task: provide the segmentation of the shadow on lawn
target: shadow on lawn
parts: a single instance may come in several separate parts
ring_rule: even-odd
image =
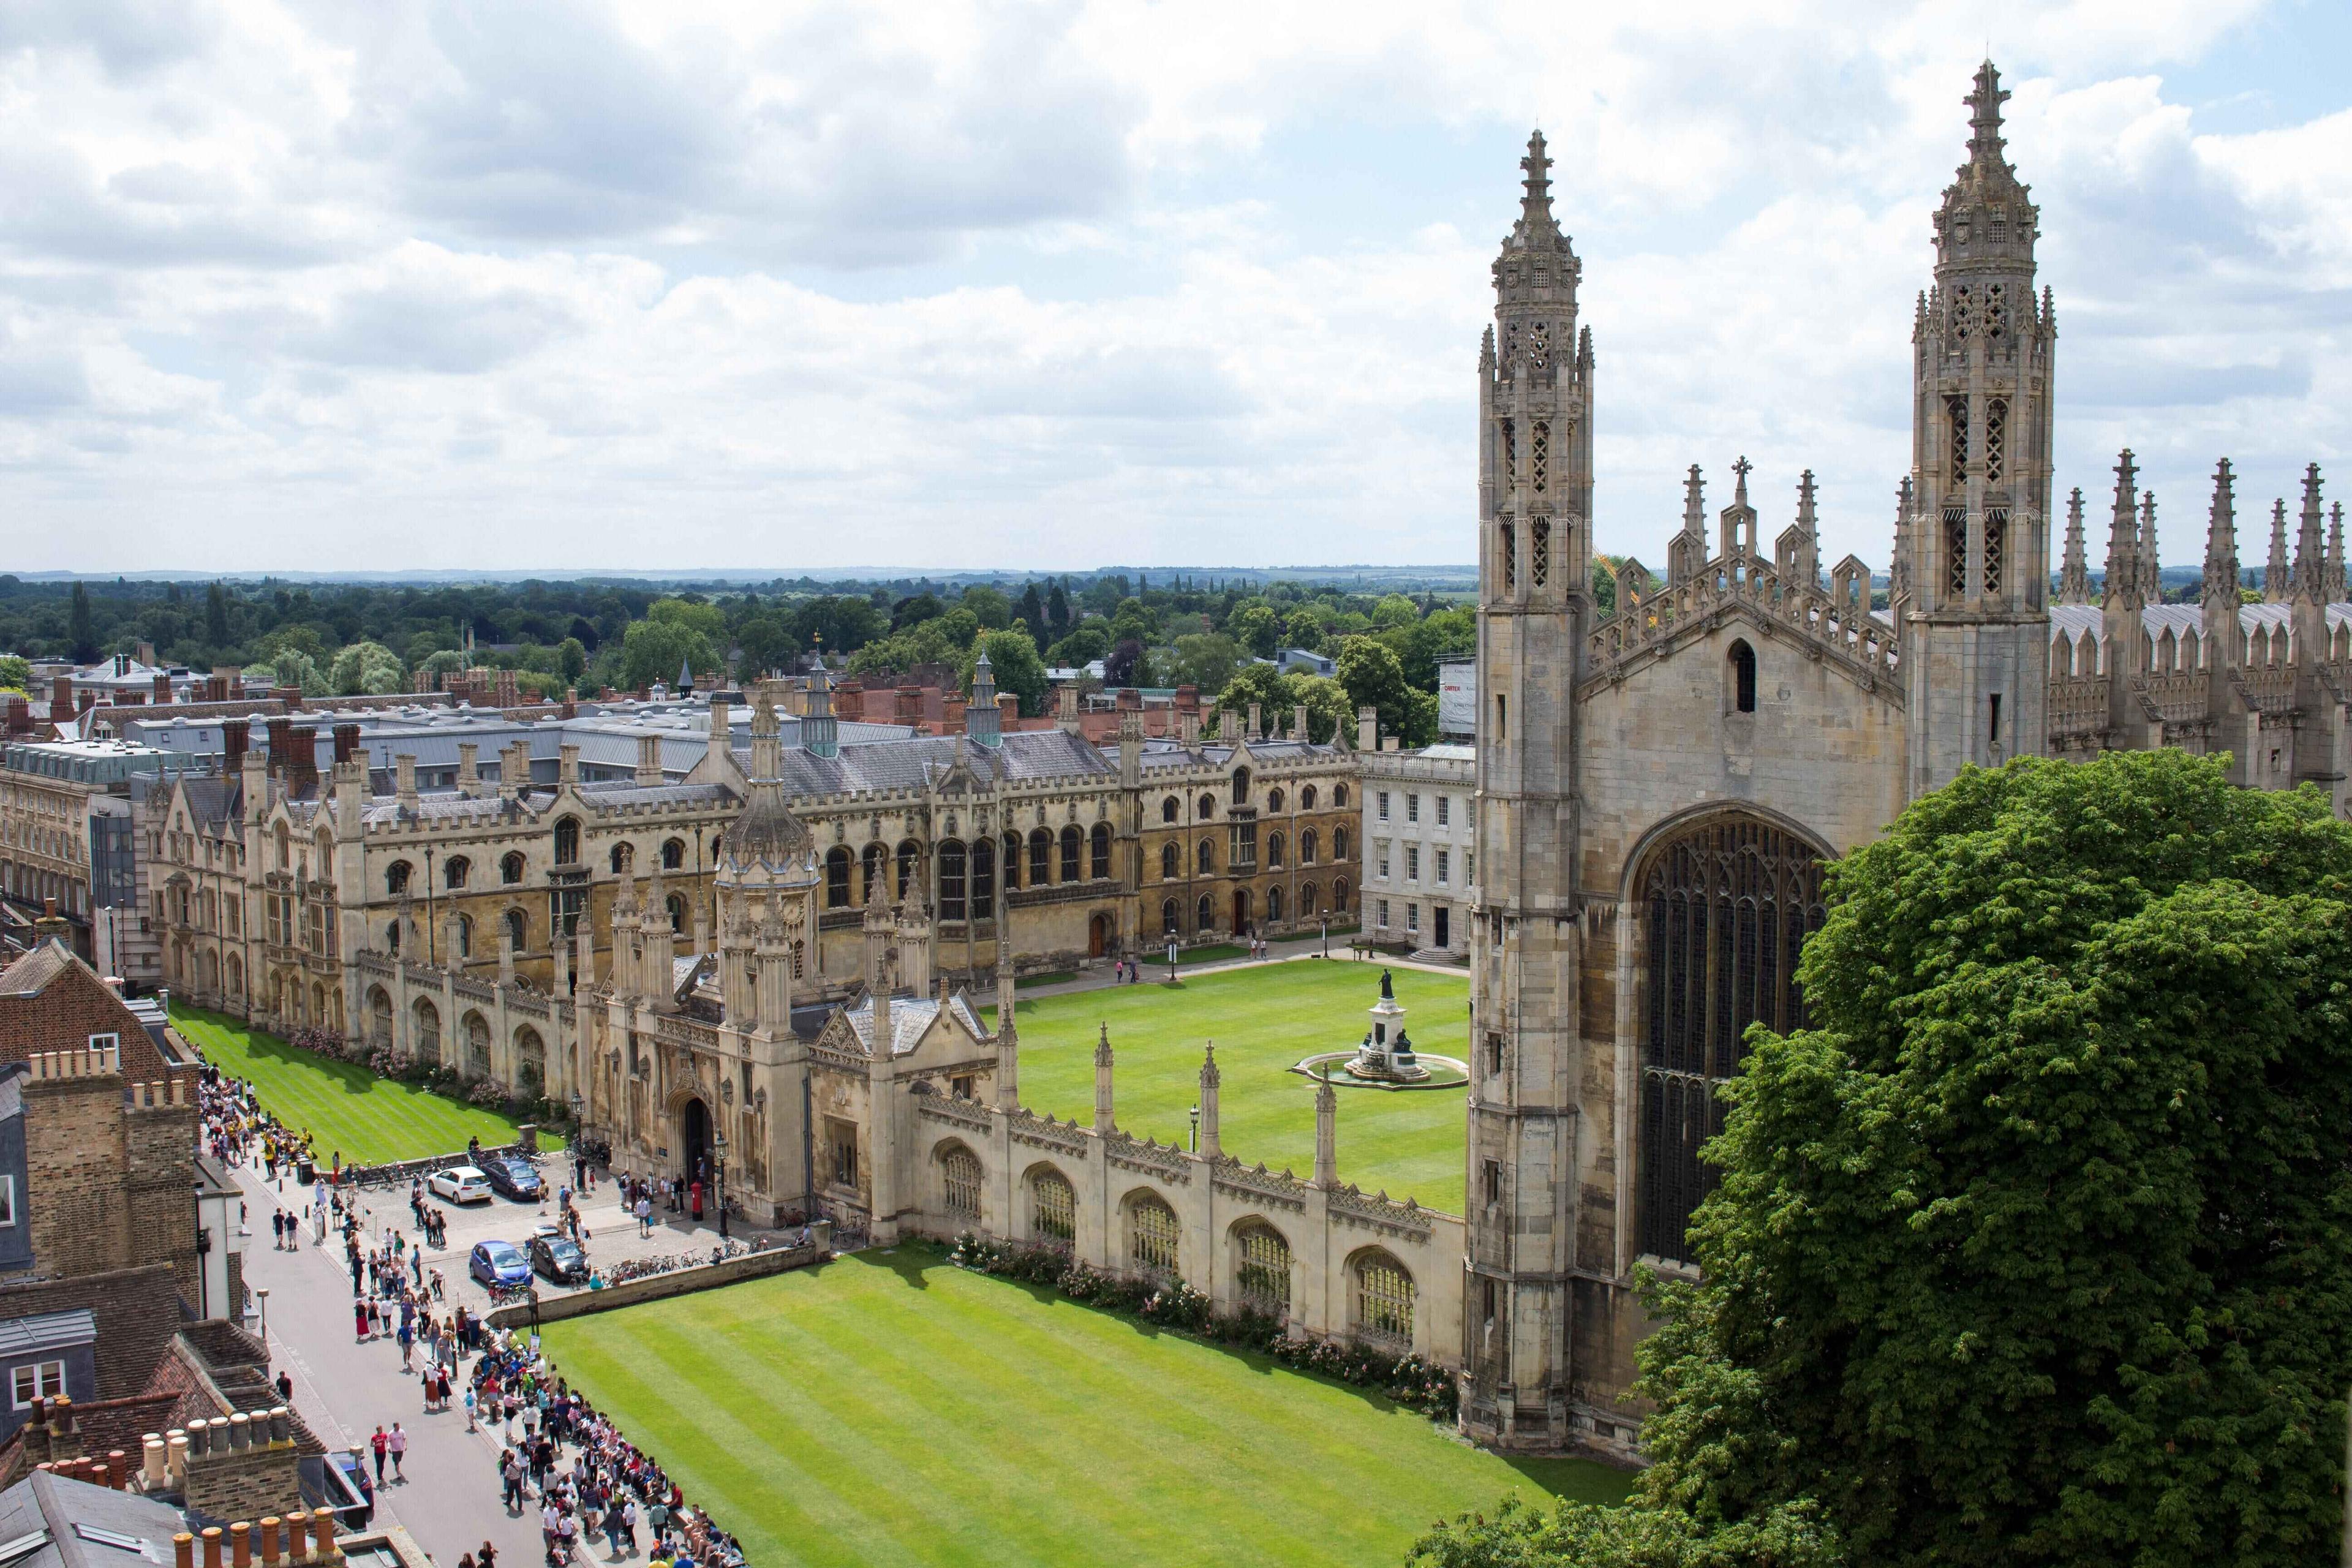
[[[174,1008],[174,1017],[186,1016],[227,1034],[240,1037],[245,1052],[257,1062],[295,1064],[332,1078],[350,1094],[367,1094],[380,1084],[392,1089],[421,1092],[411,1086],[378,1078],[371,1069],[293,1046],[290,1042],[236,1023],[233,1018],[192,1008]]]
[[[1157,1324],[1076,1300],[1049,1284],[960,1270],[1024,1294],[1042,1305],[1089,1313],[1148,1339],[1170,1338],[1227,1354],[1263,1375],[1284,1374],[1297,1376],[1350,1394],[1379,1413],[1393,1413],[1407,1410],[1381,1391],[1355,1384],[1312,1371],[1283,1363],[1262,1352]],[[914,1289],[929,1290],[929,1274],[955,1268],[931,1244],[917,1241],[857,1254],[861,1260],[880,1264]]]

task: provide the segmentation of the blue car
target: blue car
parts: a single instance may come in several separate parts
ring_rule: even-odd
[[[506,1241],[489,1240],[476,1244],[470,1251],[468,1269],[473,1279],[485,1286],[509,1286],[528,1284],[531,1279],[530,1266],[522,1251]]]

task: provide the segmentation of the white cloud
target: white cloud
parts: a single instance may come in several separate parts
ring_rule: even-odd
[[[2116,446],[2133,444],[2166,496],[2173,559],[2197,558],[2183,509],[2223,451],[2259,489],[2336,452],[2352,206],[2352,111],[2231,136],[2208,132],[2163,73],[2222,60],[2256,5],[2170,0],[1857,10],[1813,0],[1643,10],[1373,3],[1339,7],[917,0],[882,11],[808,4],[323,7],[263,0],[106,5],[29,1],[0,10],[0,458],[15,566],[592,567],[1286,563],[1468,560],[1475,357],[1493,242],[1516,214],[1517,136],[1544,122],[1599,353],[1600,541],[1656,561],[1694,460],[1723,500],[1733,457],[1753,458],[1757,503],[1778,528],[1804,467],[1822,480],[1826,552],[1884,563],[1895,482],[1907,461],[1910,301],[1929,275],[1928,216],[1965,138],[1960,100],[1987,35],[2011,71],[2011,154],[2043,206],[2043,272],[2059,297],[2060,485],[2098,489]],[[1362,170],[1357,127],[1428,151],[1410,167]],[[1384,200],[1335,227],[1321,187],[1337,172]]]

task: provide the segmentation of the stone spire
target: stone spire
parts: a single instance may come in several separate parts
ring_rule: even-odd
[[[1912,517],[1915,491],[1912,478],[1906,474],[1897,485],[1897,511],[1894,531],[1893,552],[1889,566],[1890,586],[1890,604],[1911,597],[1913,591],[1911,562]]]
[[[2011,96],[2009,90],[2000,88],[1998,68],[1988,58],[1983,61],[1974,79],[1973,90],[1963,100],[1971,110],[1969,152],[1970,164],[1980,168],[1991,165],[2006,166],[2000,105]]]
[[[1320,1079],[1315,1100],[1316,1121],[1315,1185],[1328,1190],[1335,1188],[1338,1184],[1336,1145],[1337,1094],[1327,1074]]]
[[[2125,448],[2116,468],[2116,482],[2102,603],[2110,610],[2126,607],[2137,610],[2143,602],[2143,578],[2138,561],[2138,529],[2137,514],[2136,465],[2131,450]]]
[[[2344,526],[2344,508],[2341,500],[2331,505],[2326,576],[2326,597],[2329,603],[2343,603],[2347,597],[2347,584]]]
[[[1531,132],[1527,155],[1519,162],[1524,173],[1522,212],[1517,227],[1518,236],[1530,239],[1548,235],[1556,236],[1559,233],[1551,205],[1549,174],[1551,163],[1547,153],[1544,135],[1538,128]]]
[[[2285,502],[2282,497],[2274,500],[2271,542],[2263,584],[2263,597],[2266,602],[2283,602],[2288,597],[2290,574],[2287,543]]]
[[[2323,522],[2325,514],[2321,496],[2322,480],[2319,466],[2315,462],[2306,467],[2294,569],[2294,592],[2297,597],[2327,603]]]
[[[1094,1058],[1095,1071],[1095,1128],[1098,1133],[1108,1133],[1115,1130],[1113,1101],[1113,1050],[1108,1037],[1107,1022],[1099,1026],[1100,1031]]]
[[[1204,1052],[1204,1060],[1199,1075],[1199,1093],[1200,1130],[1198,1153],[1215,1161],[1221,1154],[1219,1130],[1219,1100],[1221,1075],[1213,1056],[1213,1042],[1209,1042]]]
[[[2162,598],[2156,515],[2156,500],[2153,490],[2143,492],[2141,500],[2141,530],[2139,544],[2139,563],[2141,574],[2141,595],[2146,604],[2161,604]]]
[[[2212,500],[2209,514],[2209,533],[2203,568],[2204,581],[2202,598],[2208,608],[2209,626],[2217,612],[2226,607],[2230,617],[2220,624],[2226,628],[2233,623],[2239,601],[2238,581],[2240,574],[2234,521],[2233,479],[2231,462],[2225,458],[2216,465]]]
[[[1748,477],[1753,466],[1743,455],[1735,461],[1733,468],[1735,478],[1735,494],[1732,504],[1736,508],[1747,508],[1750,505],[1748,491]]]
[[[2085,542],[2084,500],[2081,487],[2074,487],[2070,493],[2067,523],[2056,602],[2063,605],[2084,605],[2090,602]]]
[[[1685,482],[1685,505],[1682,530],[1687,534],[1704,537],[1706,517],[1702,472],[1699,465],[1694,463],[1689,467]]]

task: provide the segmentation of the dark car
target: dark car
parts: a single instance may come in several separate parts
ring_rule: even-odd
[[[493,1190],[517,1201],[539,1202],[546,1190],[540,1174],[528,1162],[510,1156],[486,1156],[478,1163]]]
[[[489,1240],[475,1244],[469,1255],[468,1272],[477,1281],[486,1286],[509,1286],[527,1284],[530,1279],[530,1268],[521,1250],[503,1240]]]
[[[541,1236],[533,1238],[529,1247],[529,1262],[535,1272],[557,1284],[583,1284],[589,1279],[590,1268],[583,1251],[567,1237]]]

